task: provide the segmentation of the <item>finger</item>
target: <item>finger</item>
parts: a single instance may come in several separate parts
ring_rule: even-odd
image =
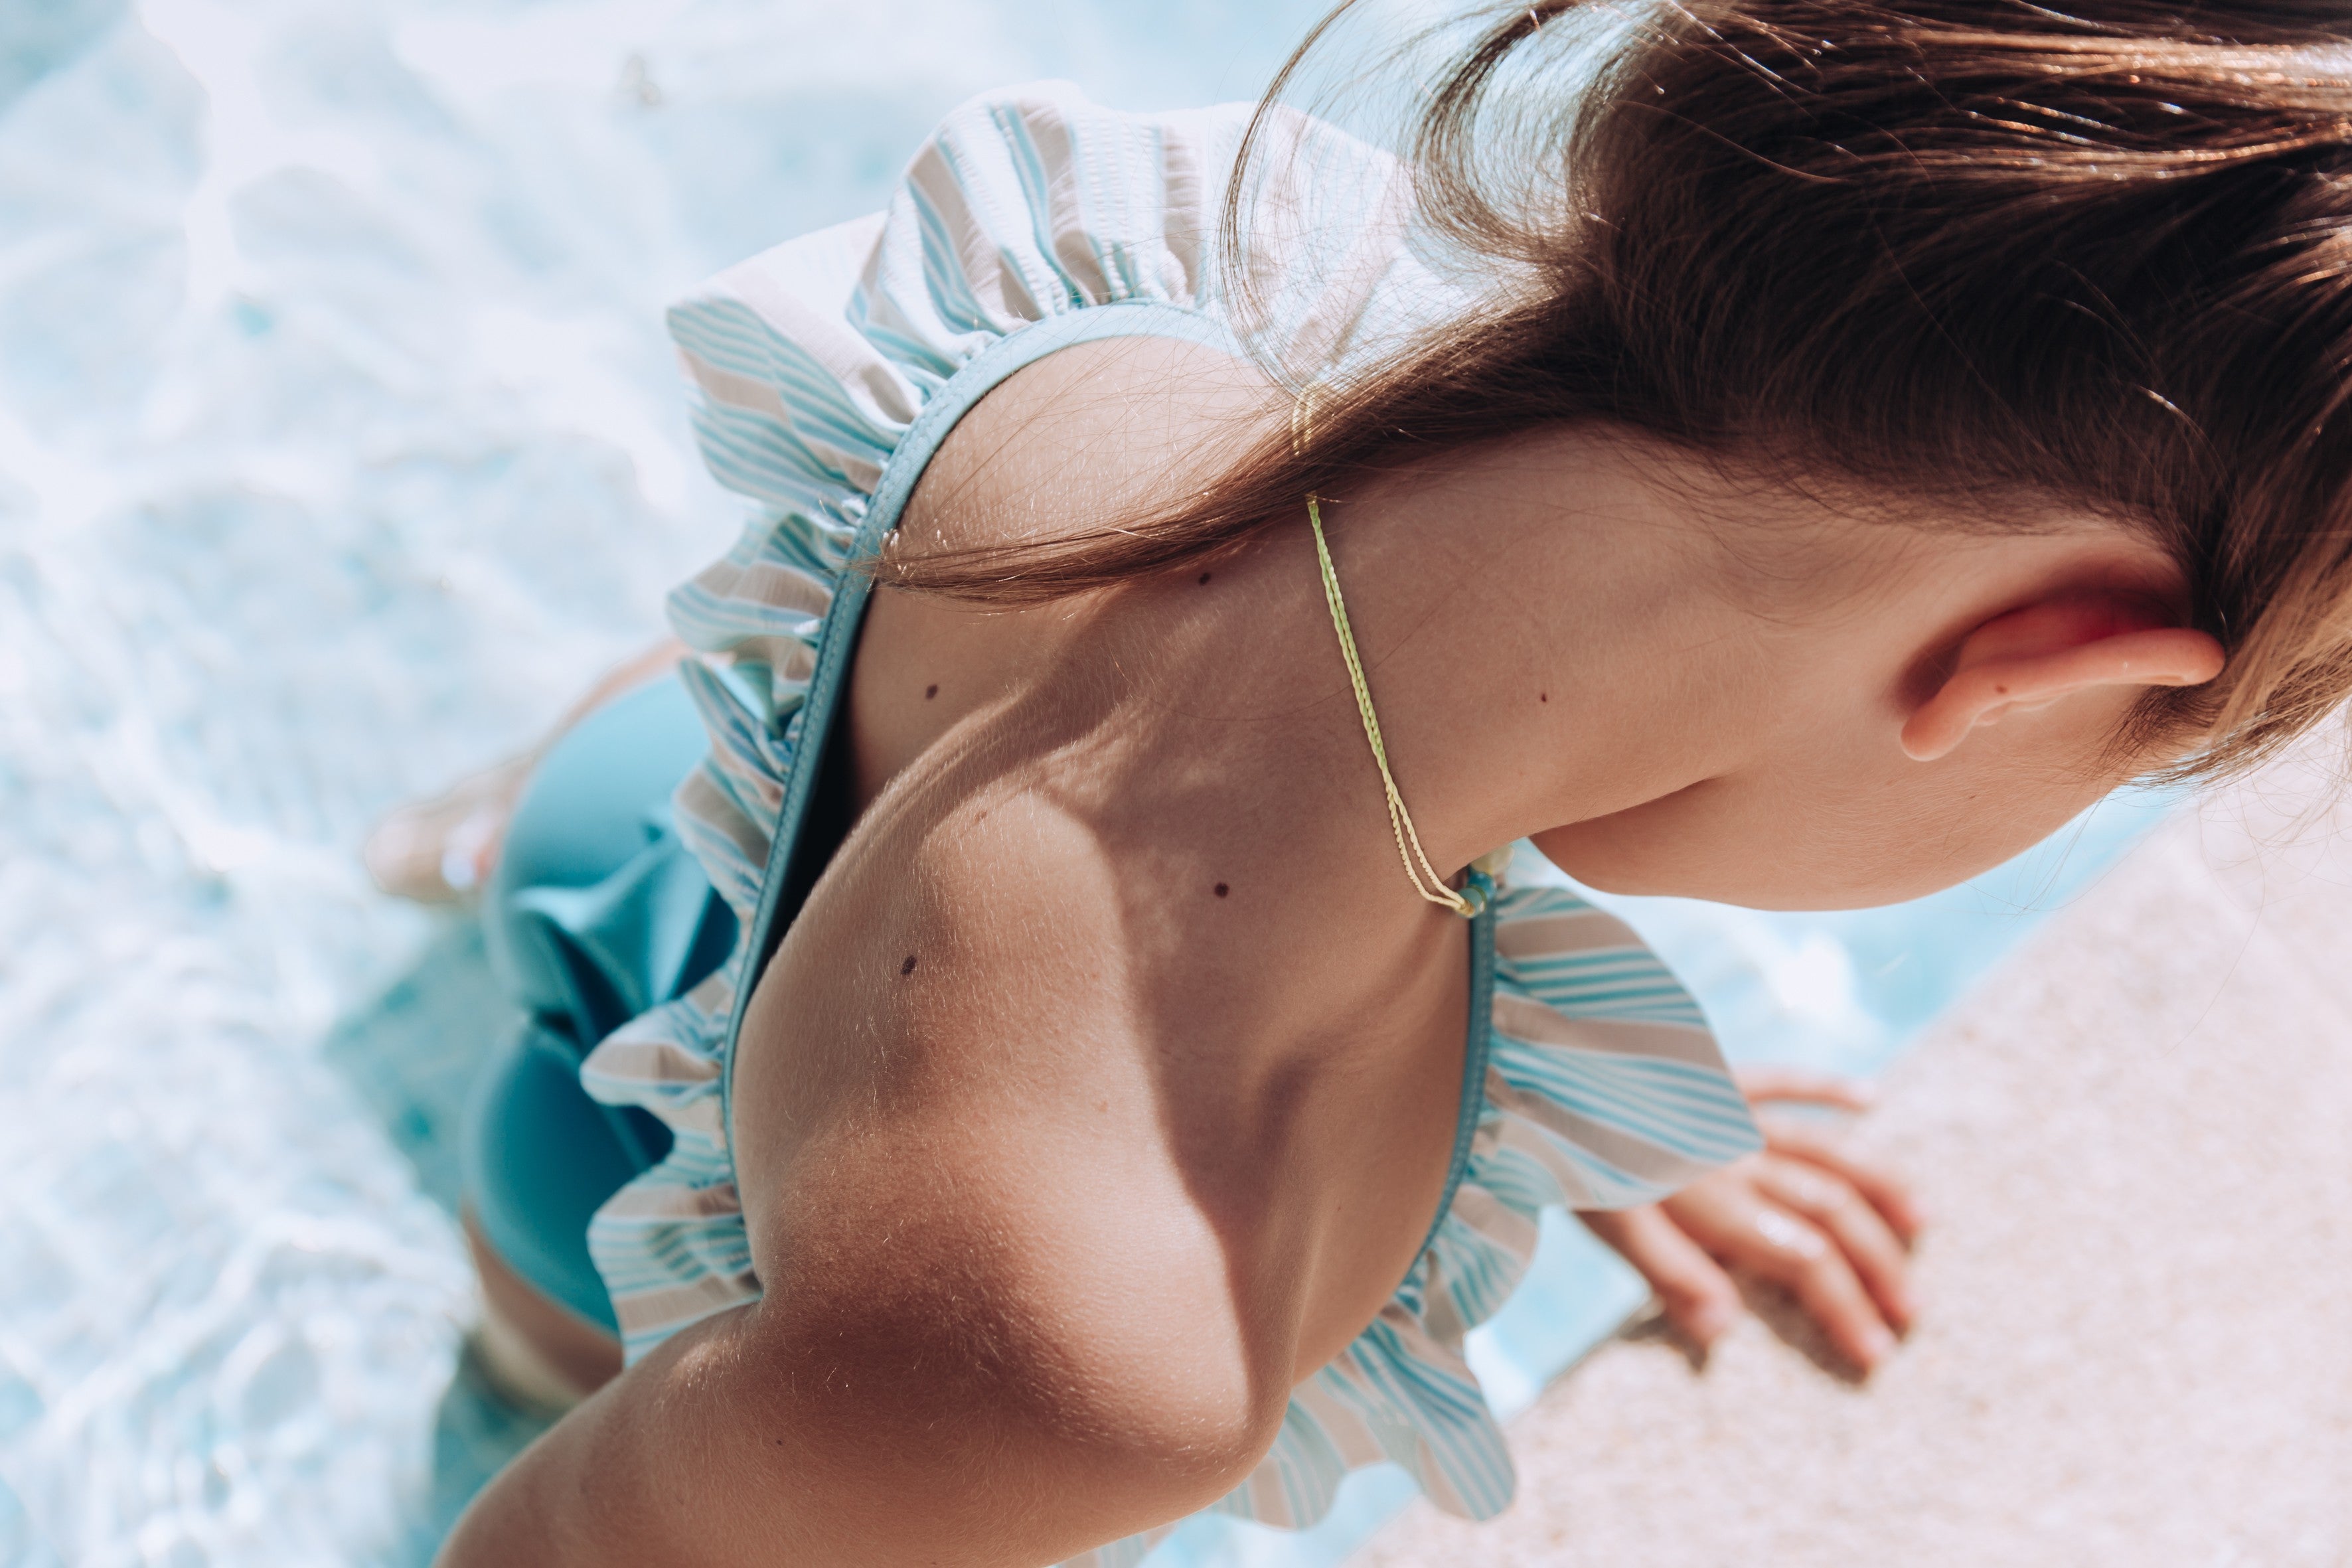
[[[1915,1240],[1924,1225],[1924,1212],[1907,1183],[1893,1173],[1854,1157],[1844,1149],[1838,1139],[1822,1130],[1777,1120],[1762,1124],[1768,1148],[1773,1154],[1814,1163],[1848,1184],[1869,1202],[1906,1246]]]
[[[1801,1162],[1769,1158],[1760,1163],[1753,1178],[1760,1193],[1815,1225],[1836,1243],[1887,1322],[1898,1331],[1907,1331],[1916,1316],[1904,1247],[1881,1214],[1850,1184],[1820,1167]]]
[[[1877,1100],[1873,1088],[1858,1079],[1801,1068],[1775,1064],[1756,1064],[1734,1069],[1735,1084],[1751,1103],[1798,1102],[1829,1105],[1858,1112],[1871,1109]]]
[[[1630,1210],[1580,1213],[1577,1218],[1643,1275],[1673,1325],[1702,1348],[1711,1345],[1736,1320],[1741,1310],[1737,1286],[1720,1266],[1655,1205]]]
[[[1874,1367],[1895,1349],[1895,1336],[1836,1245],[1821,1230],[1799,1215],[1745,1189],[1717,1193],[1685,1215],[1678,1206],[1675,1217],[1721,1262],[1753,1272],[1790,1290],[1842,1353],[1866,1371]]]

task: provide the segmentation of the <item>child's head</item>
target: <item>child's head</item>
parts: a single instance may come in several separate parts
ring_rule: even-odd
[[[1719,0],[1685,5],[1628,0],[1605,11],[1622,39],[1595,81],[1559,43],[1602,6],[1540,0],[1507,5],[1429,89],[1409,155],[1425,220],[1514,280],[1491,310],[1426,339],[1408,357],[1318,391],[1313,445],[1303,456],[1270,444],[1205,497],[1160,520],[1037,553],[1009,594],[999,561],[967,574],[945,562],[931,585],[997,597],[1073,591],[1202,557],[1296,518],[1297,498],[1465,446],[1579,422],[1621,427],[1768,488],[1845,498],[1891,528],[1932,528],[2022,543],[2062,528],[2109,528],[2142,581],[1986,626],[1927,659],[1901,748],[1921,761],[1947,756],[1978,721],[2074,677],[2134,684],[2081,763],[2095,784],[2151,771],[2209,776],[2262,757],[2352,693],[2352,15],[2332,0],[2157,5],[2144,0]],[[2024,643],[2041,650],[2022,691],[1980,671]]]
[[[1833,476],[1988,531],[2033,527],[2053,509],[2100,514],[2158,544],[2182,573],[2188,623],[2220,639],[2230,664],[2214,682],[2149,691],[2118,745],[2154,758],[2193,750],[2192,772],[2215,771],[2259,754],[2336,706],[2352,683],[2352,13],[2320,3],[2150,4],[2144,0],[1783,1],[1656,6],[1555,143],[1568,202],[1547,232],[1486,173],[1471,134],[1489,89],[1507,83],[1510,48],[1544,16],[1573,8],[1555,0],[1504,25],[1444,83],[1423,124],[1421,172],[1430,212],[1480,249],[1522,258],[1546,277],[1541,293],[1481,333],[1472,355],[1513,360],[1472,373],[1525,408],[1626,422],[1673,441],[1802,476]]]
[[[1957,751],[1973,718],[1998,718],[1999,642],[2041,644],[2028,683],[2145,679],[2079,759],[2085,790],[1997,753],[2019,737],[1986,735],[1939,770],[1979,787],[1945,790],[1899,769],[1822,768],[1809,869],[1825,869],[1841,838],[1874,850],[1888,896],[1937,884],[1937,840],[1949,832],[1951,870],[1971,872],[1971,844],[2018,848],[2112,782],[2151,768],[2207,774],[2250,762],[2335,709],[2352,685],[2352,16],[2338,5],[2083,0],[2047,7],[2010,0],[1761,0],[1654,9],[1571,118],[1520,128],[1519,155],[1498,174],[1478,114],[1527,91],[1511,58],[1561,5],[1504,19],[1440,86],[1422,122],[1417,162],[1426,210],[1474,248],[1528,265],[1544,281],[1465,349],[1463,379],[1496,389],[1516,418],[1602,416],[1813,491],[1886,498],[1896,525],[2049,537],[2067,521],[2105,521],[2150,551],[2144,620],[2111,594],[2034,608],[1972,636],[1919,691],[1902,743],[1915,759]],[[1640,837],[1612,822],[1556,848],[1591,847],[1593,874],[1622,858],[1638,881],[1702,890],[1659,864],[1729,843],[1698,828],[1699,802],[1673,802]],[[1545,163],[1572,197],[1546,229],[1525,172]],[[1848,901],[1733,883],[1760,901]]]

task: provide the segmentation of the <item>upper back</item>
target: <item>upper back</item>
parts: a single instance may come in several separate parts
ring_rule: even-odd
[[[1392,893],[1372,774],[1307,556],[1277,551],[1076,601],[1006,612],[877,590],[851,672],[845,742],[858,819],[761,980],[736,1049],[735,1156],[756,1248],[767,1226],[778,1256],[827,1250],[805,1231],[813,1203],[840,1223],[866,1199],[833,1192],[845,1170],[895,1212],[908,1174],[953,1152],[957,1204],[978,1206],[937,1246],[963,1258],[976,1231],[1064,1240],[1070,1253],[1027,1285],[1082,1318],[1097,1271],[1143,1269],[1171,1288],[1160,1349],[1202,1336],[1286,1390],[1358,1333],[1403,1278],[1444,1187],[1459,1099],[1467,964],[1453,921],[1360,918]],[[1207,471],[1268,407],[1263,382],[1213,351],[1162,340],[1120,339],[1068,349],[1014,375],[962,420],[925,472],[901,522],[910,547],[970,547],[1096,527]],[[1342,788],[1321,777],[1335,752],[1358,763]]]

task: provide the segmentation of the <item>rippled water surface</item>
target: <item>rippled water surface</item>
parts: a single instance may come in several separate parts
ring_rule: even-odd
[[[471,1062],[505,1023],[470,930],[372,897],[352,849],[373,813],[496,756],[551,716],[591,672],[653,634],[660,591],[724,544],[736,514],[693,462],[658,319],[661,303],[704,273],[776,239],[871,207],[927,124],[971,89],[1060,74],[1125,107],[1177,105],[1250,93],[1316,8],[1301,0],[548,0],[543,5],[422,0],[8,0],[0,5],[0,1564],[419,1563],[467,1490],[531,1429],[483,1398],[458,1362],[470,1286],[453,1224],[449,1124]],[[1638,912],[1696,978],[1738,1050],[1874,1066],[2060,893],[2136,826],[2111,813],[2064,863],[1904,911],[1797,921],[1669,905]],[[1502,1403],[1517,1404],[1625,1310],[1627,1287],[1560,1231],[1537,1289],[1478,1348]],[[1193,1531],[1170,1561],[1329,1562],[1394,1499],[1376,1477],[1314,1541]]]

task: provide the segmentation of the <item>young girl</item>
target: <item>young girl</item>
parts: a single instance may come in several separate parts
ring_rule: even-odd
[[[1620,12],[1601,74],[1565,43],[1586,13],[1544,0],[1499,12],[1430,88],[1402,162],[1285,111],[1121,117],[1046,87],[966,106],[919,156],[888,214],[789,244],[727,274],[674,314],[713,468],[764,508],[737,549],[671,601],[688,658],[593,712],[543,758],[497,855],[490,930],[534,1023],[485,1086],[471,1207],[498,1360],[594,1391],[480,1497],[446,1549],[447,1564],[1125,1563],[1194,1510],[1310,1523],[1351,1466],[1398,1460],[1444,1508],[1483,1517],[1509,1500],[1509,1462],[1460,1349],[1514,1285],[1544,1205],[1591,1210],[1702,1338],[1727,1301],[1708,1251],[1779,1271],[1865,1363],[1905,1320],[1900,1190],[1793,1131],[1769,1156],[1689,1000],[1624,929],[1499,853],[1523,841],[1589,886],[1785,908],[1871,905],[1941,889],[2023,849],[2125,779],[2235,768],[2313,724],[2352,688],[2352,20],[2314,0],[2165,6],[2137,0],[1739,0]]]

